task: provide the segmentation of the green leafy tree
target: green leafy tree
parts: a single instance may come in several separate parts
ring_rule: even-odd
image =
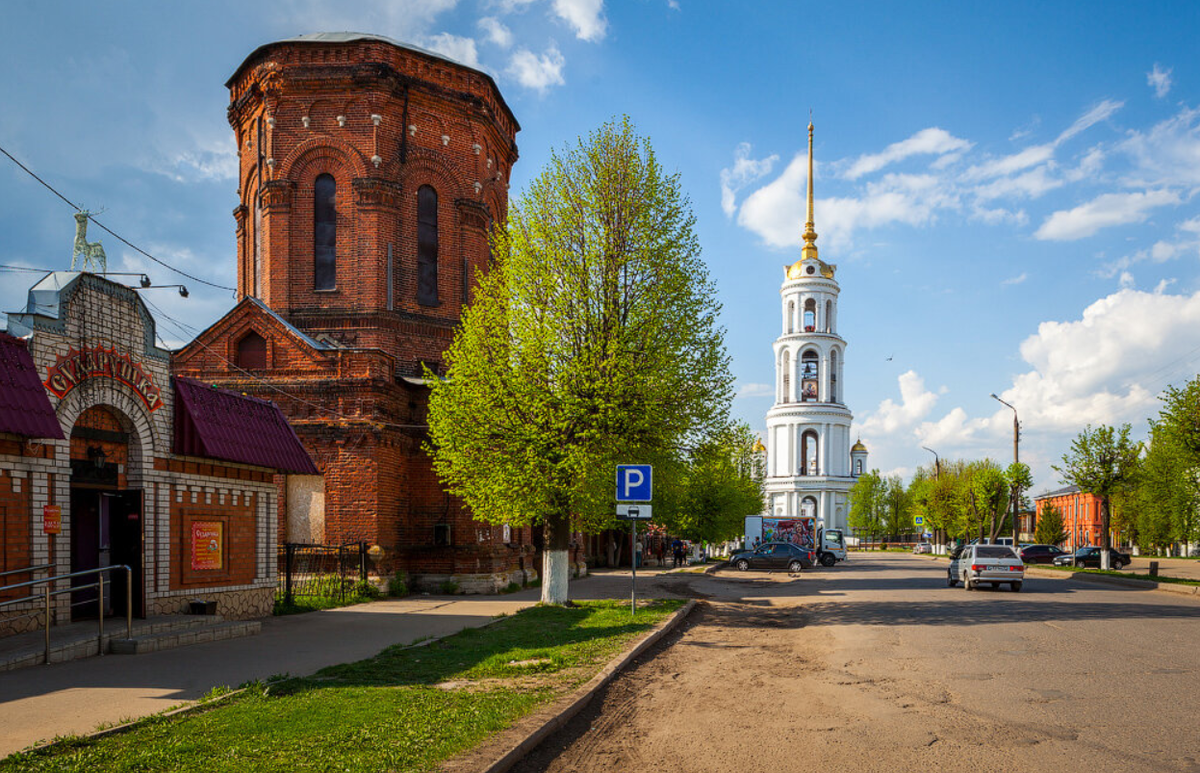
[[[1062,466],[1054,466],[1065,484],[1078,486],[1080,490],[1097,496],[1101,501],[1101,568],[1108,569],[1110,540],[1110,501],[1113,496],[1131,489],[1137,474],[1142,444],[1130,440],[1130,424],[1124,424],[1118,430],[1103,424],[1093,429],[1090,425],[1073,440],[1070,452],[1063,455]]]
[[[879,474],[877,469],[859,476],[849,492],[850,506],[848,517],[848,525],[857,532],[869,536],[879,535],[884,527],[886,484]]]
[[[1150,440],[1130,504],[1123,509],[1134,513],[1127,520],[1132,520],[1137,544],[1148,552],[1161,553],[1173,542],[1195,540],[1198,524],[1197,509],[1200,505],[1200,488],[1189,450],[1183,445],[1179,434],[1171,431],[1160,422],[1152,424]]]
[[[1005,529],[1011,486],[1009,480],[992,460],[984,460],[973,464],[969,475],[968,494],[971,512],[971,519],[980,539],[986,538],[993,543]]]
[[[891,475],[884,480],[882,527],[889,537],[896,538],[903,534],[911,533],[914,527],[910,512],[909,496],[903,483],[903,479],[898,475]]]
[[[1063,543],[1068,536],[1064,528],[1062,512],[1051,502],[1047,502],[1038,516],[1035,526],[1034,539],[1038,544],[1055,545]]]
[[[568,602],[568,547],[572,529],[595,530],[613,523],[615,464],[626,462],[651,463],[673,475],[683,468],[685,452],[725,427],[733,388],[714,286],[702,261],[689,201],[680,191],[679,178],[663,171],[650,144],[627,120],[609,122],[575,145],[553,153],[545,169],[511,207],[506,224],[493,232],[494,267],[480,279],[475,297],[446,356],[447,377],[434,385],[429,405],[430,449],[436,471],[452,493],[462,497],[476,519],[492,523],[539,524],[544,530],[542,601],[557,604]]]
[[[746,423],[740,422],[719,433],[717,437],[700,445],[692,452],[684,474],[680,505],[664,524],[670,533],[692,540],[709,542],[731,539],[744,533],[745,516],[763,513],[763,485],[765,474],[760,455],[754,452],[756,438]]]
[[[1021,511],[1029,508],[1029,502],[1023,494],[1032,488],[1032,478],[1030,468],[1023,463],[1015,462],[1007,467],[1004,473],[1010,487],[1009,507],[1010,511],[1010,525],[1013,531],[1014,545],[1019,544],[1019,534],[1017,533],[1018,517]]]

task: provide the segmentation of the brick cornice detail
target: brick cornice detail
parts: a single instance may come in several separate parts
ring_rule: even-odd
[[[352,181],[355,197],[355,205],[362,208],[380,208],[399,209],[403,200],[403,192],[401,187],[395,183],[381,178],[373,177],[371,178],[357,178]]]
[[[290,210],[295,183],[290,180],[270,180],[262,187],[262,197],[264,209],[269,212]]]
[[[460,222],[465,226],[481,230],[486,232],[489,226],[490,217],[486,206],[478,201],[467,199],[456,199],[455,204],[459,214]]]

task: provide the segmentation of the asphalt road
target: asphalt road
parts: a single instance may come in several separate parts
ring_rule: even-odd
[[[523,762],[518,771],[783,771],[823,769],[847,771],[1182,771],[1200,773],[1200,599],[1059,578],[1028,577],[1021,593],[946,587],[946,563],[904,554],[854,555],[851,562],[798,577],[724,571],[715,576],[670,575],[647,582],[647,588],[705,599],[685,626],[618,679],[589,708]],[[572,588],[598,595],[616,594],[611,576],[580,583]]]

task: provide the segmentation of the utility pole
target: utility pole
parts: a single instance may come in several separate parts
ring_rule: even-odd
[[[1012,501],[1011,505],[1013,533],[1013,551],[1019,551],[1019,530],[1018,521],[1020,490],[1015,480],[1012,489]],[[1019,423],[1017,409],[993,393],[990,396],[1012,410],[1014,415],[1013,422],[1013,441],[1014,465],[1019,464]]]
[[[937,453],[927,447],[922,446],[923,449],[933,454],[935,458],[935,481],[940,481],[940,459]],[[939,539],[942,536],[939,534],[935,534],[935,540]],[[937,532],[943,531],[940,527]],[[939,542],[939,544],[946,544],[944,542]]]

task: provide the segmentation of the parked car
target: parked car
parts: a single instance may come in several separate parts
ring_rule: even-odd
[[[785,542],[766,542],[754,550],[737,552],[730,559],[730,565],[741,571],[755,570],[768,571],[786,570],[790,573],[797,573],[813,567],[815,557],[812,551],[805,550],[794,544]]]
[[[1066,551],[1055,545],[1034,544],[1021,547],[1019,554],[1025,564],[1052,564],[1057,557],[1064,555],[1069,555]]]
[[[933,550],[932,545],[927,542],[922,542],[914,545],[913,550],[913,554],[932,554]]]
[[[1053,562],[1055,566],[1078,566],[1094,568],[1100,568],[1101,548],[1097,546],[1079,548],[1074,554],[1068,553],[1056,557]],[[1110,569],[1118,570],[1131,563],[1131,555],[1109,548],[1109,561]]]
[[[1010,547],[999,545],[985,545],[965,545],[952,561],[948,569],[947,580],[948,586],[954,587],[961,581],[967,590],[974,590],[982,583],[989,583],[993,589],[1002,584],[1008,584],[1013,592],[1020,592],[1023,583],[1024,573],[1024,564],[1020,557]]]

